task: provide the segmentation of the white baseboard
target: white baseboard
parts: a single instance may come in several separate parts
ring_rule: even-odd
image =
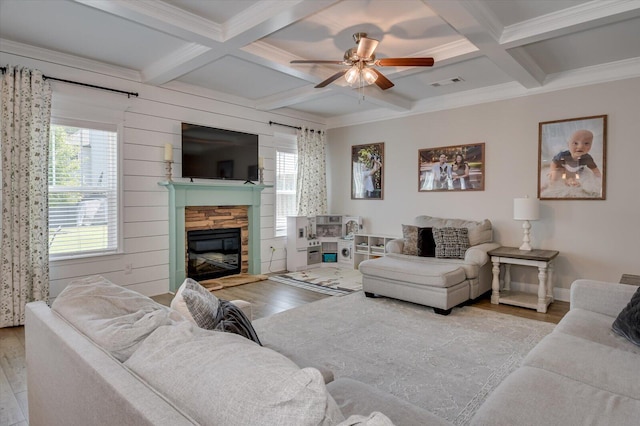
[[[529,293],[537,294],[538,288],[538,284],[524,283],[511,281],[511,289],[515,291],[521,291]],[[570,290],[563,288],[554,288],[553,294],[555,300],[569,302],[570,300]]]

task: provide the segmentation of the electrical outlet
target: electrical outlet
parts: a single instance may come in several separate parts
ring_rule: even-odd
[[[131,265],[130,263],[125,265],[124,273],[127,274],[131,274],[132,272],[132,263]]]
[[[270,246],[271,251],[274,252],[276,251],[276,248],[274,246]]]

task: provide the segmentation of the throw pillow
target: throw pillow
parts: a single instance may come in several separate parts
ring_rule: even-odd
[[[625,308],[620,313],[612,325],[613,331],[627,339],[635,345],[640,346],[640,288],[638,288]]]
[[[430,226],[425,228],[418,228],[417,255],[423,257],[435,257],[435,250],[436,244],[434,240],[432,228]]]
[[[178,312],[193,323],[195,323],[195,321],[190,313],[182,294],[187,285],[187,281],[191,279],[187,278],[181,285],[176,292],[170,304],[170,308]]]
[[[181,293],[189,312],[198,327],[210,330],[214,329],[216,325],[216,317],[220,303],[217,297],[191,278],[187,278],[183,284],[184,288]]]
[[[468,229],[466,228],[461,228],[445,227],[443,228],[433,228],[433,236],[436,244],[435,257],[438,258],[457,258],[464,259],[466,250],[469,248]]]
[[[257,334],[250,321],[239,307],[228,301],[224,300],[220,300],[218,312],[215,317],[215,329],[221,331],[237,334],[249,339],[262,346]]]
[[[418,244],[418,227],[411,225],[406,225],[402,224],[402,229],[404,241],[402,253],[408,255],[417,255],[418,253],[417,242]]]
[[[179,311],[199,327],[208,330],[215,330],[237,334],[262,345],[250,321],[239,307],[230,302],[223,299],[219,299],[193,279],[187,278],[179,288],[170,306]]]

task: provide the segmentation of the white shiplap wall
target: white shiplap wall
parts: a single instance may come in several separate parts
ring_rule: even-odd
[[[324,127],[319,120],[290,113],[273,114],[256,110],[244,101],[174,83],[161,88],[139,83],[137,75],[130,71],[39,50],[17,55],[15,48],[13,52],[0,51],[0,60],[3,64],[20,65],[41,70],[46,75],[140,93],[137,98],[61,83],[54,82],[54,114],[96,121],[119,122],[121,131],[121,182],[123,229],[122,254],[52,262],[50,267],[51,281],[51,296],[55,297],[72,279],[98,273],[117,283],[149,296],[168,292],[168,197],[166,188],[157,185],[164,177],[163,151],[165,142],[174,145],[174,176],[181,176],[180,152],[181,140],[180,135],[181,121],[259,134],[260,155],[264,157],[265,171],[265,184],[272,185],[274,181],[275,159],[274,132],[293,133],[287,129],[267,125],[270,120],[301,126],[305,125],[315,128]],[[274,238],[274,189],[268,188],[262,192],[261,217],[261,269],[263,273],[284,270],[286,258],[284,238]],[[129,264],[131,268],[130,273],[125,273]],[[271,246],[277,248],[272,256]]]

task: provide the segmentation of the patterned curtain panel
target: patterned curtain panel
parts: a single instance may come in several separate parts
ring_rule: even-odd
[[[327,213],[326,168],[325,148],[326,142],[325,131],[314,131],[303,127],[298,134],[297,144],[298,156],[297,195],[297,215],[312,216]]]
[[[48,204],[48,170],[51,91],[49,83],[45,81],[41,72],[17,67],[7,67],[1,82],[0,144],[2,159],[2,226],[0,236],[1,254],[0,265],[0,327],[23,325],[25,304],[37,300],[48,300],[49,295]]]

